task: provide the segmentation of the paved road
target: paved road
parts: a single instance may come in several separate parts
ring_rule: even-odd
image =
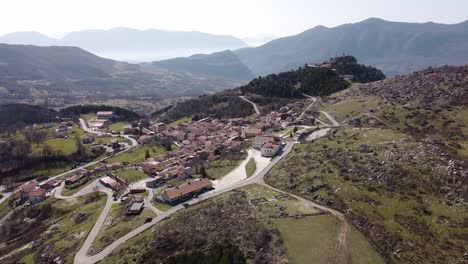
[[[316,140],[322,137],[326,136],[331,129],[332,128],[326,128],[324,129],[318,130],[311,133],[305,140],[309,142],[312,141]]]
[[[86,259],[86,252],[88,251],[99,232],[104,222],[114,203],[113,196],[113,192],[99,183],[99,180],[95,180],[95,181],[88,185],[78,192],[70,196],[64,196],[61,194],[64,188],[64,183],[57,187],[54,193],[54,198],[66,200],[73,199],[81,196],[98,191],[103,192],[107,195],[106,203],[98,219],[91,230],[87,237],[85,241],[78,252],[76,253],[74,263],[89,263]]]
[[[317,102],[317,98],[314,97],[303,93],[304,96],[310,98],[312,101],[301,114],[299,117],[299,119],[302,119],[306,112],[311,109],[313,105]]]
[[[2,203],[14,194],[14,192],[5,192],[7,193],[2,193],[3,196],[0,200],[0,204]]]
[[[99,232],[107,217],[107,216],[111,209],[113,204],[113,195],[112,197],[113,192],[108,189],[107,189],[103,191],[107,194],[107,198],[105,206],[100,215],[98,219],[91,230],[82,246],[75,256],[74,263],[90,263],[88,262],[81,262],[82,260],[82,256],[86,256],[87,252],[88,251]]]
[[[81,127],[85,132],[95,134],[102,134],[105,132],[93,130],[87,127],[86,121],[80,118],[79,120],[80,122]],[[127,139],[131,141],[131,147],[134,147],[138,145],[138,142],[133,138],[127,135],[111,135],[114,137],[122,137]]]
[[[247,175],[245,167],[248,162],[252,156],[252,149],[247,150],[247,156],[237,167],[232,170],[227,174],[219,179],[212,181],[214,189],[221,189],[224,187],[232,185],[234,183],[247,178]]]
[[[339,125],[339,123],[335,120],[333,116],[332,116],[328,113],[324,111],[320,111],[320,113],[324,114],[330,121],[331,122],[333,127],[338,127]]]
[[[259,109],[255,103],[249,100],[243,96],[239,96],[241,99],[251,104],[253,107],[255,111],[257,116],[260,116],[260,112]]]

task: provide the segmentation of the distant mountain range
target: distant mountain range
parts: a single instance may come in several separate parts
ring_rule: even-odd
[[[138,30],[126,28],[115,28],[108,30],[87,30],[69,33],[60,39],[51,38],[36,32],[17,32],[8,34],[0,37],[0,43],[13,44],[19,44],[43,46],[76,46],[101,56],[119,60],[132,61],[143,61],[158,60],[164,58],[186,56],[198,53],[208,53],[230,49],[236,49],[247,47],[246,43],[239,39],[228,35],[217,35],[192,31],[169,31],[152,29],[146,30]]]
[[[379,68],[388,76],[403,74],[430,66],[438,66],[446,64],[459,65],[468,63],[468,20],[459,24],[415,23],[391,22],[376,18],[371,18],[363,21],[330,28],[318,26],[296,35],[273,40],[259,47],[247,47],[247,43],[259,43],[267,41],[272,37],[238,39],[232,36],[210,34],[198,32],[189,32],[154,30],[136,30],[125,28],[116,28],[109,30],[88,30],[70,33],[61,39],[53,39],[34,32],[25,32],[13,33],[0,37],[0,43],[17,44],[30,44],[42,46],[58,45],[79,47],[103,57],[124,61],[145,62],[166,59],[159,63],[169,66],[176,63],[179,69],[186,62],[181,58],[200,53],[208,54],[225,50],[232,50],[242,63],[256,76],[291,70],[307,63],[328,60],[332,57],[348,54],[357,58],[361,63]],[[198,62],[203,63],[198,55],[187,59],[191,69]],[[210,74],[231,75],[231,73],[215,70]],[[226,56],[224,63],[232,64],[233,56]],[[213,54],[219,64],[223,64],[222,58],[217,54]],[[206,63],[200,68],[207,69]],[[230,71],[230,66],[222,69]],[[176,57],[175,61],[167,60]]]
[[[43,47],[28,45],[16,45],[0,44],[0,103],[4,103],[33,100],[39,98],[84,98],[88,96],[95,98],[131,96],[148,96],[161,98],[183,96],[196,96],[238,86],[245,83],[252,78],[252,73],[238,59],[232,52],[227,51],[210,55],[199,55],[185,60],[193,61],[194,65],[187,63],[167,62],[134,64],[101,58],[80,48],[59,46]]]
[[[28,44],[33,43],[41,46],[60,45],[75,45],[94,50],[121,51],[125,49],[146,52],[152,50],[225,47],[232,49],[205,55],[197,55],[137,64],[126,63],[102,58],[76,47],[43,47],[24,45],[12,45],[0,44],[0,102],[14,101],[18,98],[30,98],[60,93],[64,95],[72,91],[76,94],[89,96],[100,95],[148,95],[162,97],[171,97],[183,95],[198,95],[235,87],[245,84],[254,77],[291,70],[303,65],[328,60],[344,53],[354,55],[362,64],[371,65],[381,70],[388,76],[402,74],[430,66],[439,66],[444,64],[461,65],[468,63],[468,20],[462,23],[450,25],[431,23],[424,24],[391,22],[373,18],[357,23],[347,24],[332,28],[319,26],[294,36],[277,39],[258,47],[235,49],[246,44],[232,36],[223,36],[194,32],[174,32],[155,30],[141,31],[121,28],[104,31],[85,31],[72,33],[59,40],[55,40],[35,32],[15,33],[0,37],[0,42]]]
[[[452,64],[459,65],[468,63],[468,20],[462,23],[450,25],[431,23],[413,23],[391,22],[375,18],[371,18],[358,23],[346,24],[332,28],[321,26],[315,27],[297,35],[274,40],[264,45],[254,48],[245,48],[234,51],[242,62],[246,65],[257,75],[264,75],[270,73],[275,73],[295,68],[306,63],[325,60],[343,53],[353,55],[364,64],[372,65],[382,70],[389,76],[406,73],[429,66],[437,66],[445,64]]]

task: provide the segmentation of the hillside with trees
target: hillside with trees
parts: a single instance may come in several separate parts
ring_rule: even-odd
[[[22,128],[27,125],[39,123],[48,122],[55,120],[57,116],[57,111],[50,109],[46,109],[42,107],[25,104],[8,104],[4,105],[0,105],[0,133],[8,132],[12,132]]]
[[[263,101],[271,101],[267,104],[275,103],[272,101],[284,101],[284,99],[305,98],[304,94],[312,96],[327,96],[345,89],[349,87],[354,82],[361,82],[365,83],[385,79],[385,75],[379,70],[373,67],[358,64],[356,59],[351,56],[343,56],[330,59],[326,66],[305,65],[296,70],[255,78],[246,85],[236,88],[223,91],[212,95],[206,95],[178,103],[173,107],[169,107],[152,115],[164,122],[172,121],[184,117],[201,117],[230,118],[240,117],[249,115],[253,113],[252,107],[246,102],[238,97],[242,95],[259,98],[263,97]]]
[[[220,118],[232,118],[248,116],[254,113],[254,111],[249,103],[242,100],[237,96],[223,93],[217,93],[219,94],[201,96],[195,99],[190,99],[180,103],[171,108],[165,109],[166,111],[156,113],[152,116],[164,122],[170,122],[185,117],[191,117],[195,119],[207,117]]]
[[[343,77],[347,76],[350,77],[351,81],[365,83],[385,79],[385,75],[379,70],[373,67],[358,64],[356,59],[352,56],[342,56],[333,58],[323,66],[307,65],[296,70],[276,74],[272,74],[254,79],[248,84],[239,88],[243,94],[256,94],[273,97],[295,98],[301,97],[305,94],[313,96],[326,96],[345,89],[349,87],[350,83]]]

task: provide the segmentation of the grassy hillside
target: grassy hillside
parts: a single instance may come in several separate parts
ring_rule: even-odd
[[[96,193],[84,196],[79,198],[74,201],[68,201],[60,200],[50,197],[43,203],[20,210],[14,213],[10,220],[5,222],[0,229],[0,239],[1,243],[5,243],[1,250],[0,255],[4,256],[8,253],[15,253],[1,261],[5,263],[47,263],[55,259],[59,260],[63,263],[73,263],[74,254],[76,253],[97,219],[105,202],[105,196]]]
[[[467,95],[467,67],[442,67],[365,85],[359,85],[321,100],[318,107],[335,116],[343,124],[327,137],[310,143],[296,145],[294,151],[267,175],[267,182],[279,188],[291,191],[305,197],[336,208],[344,213],[356,227],[360,229],[389,263],[463,263],[467,234],[466,222],[468,218],[466,202],[468,191],[466,140],[468,135],[466,127]]]
[[[187,264],[197,258],[200,252],[208,254],[220,244],[225,247],[231,247],[238,248],[247,259],[247,263],[289,263],[308,264],[312,258],[315,263],[328,263],[330,256],[334,253],[332,249],[337,237],[337,220],[334,216],[320,213],[317,209],[306,206],[301,202],[292,197],[279,193],[268,188],[256,185],[251,185],[238,190],[227,193],[178,213],[166,221],[159,223],[153,228],[128,241],[101,262],[104,263],[151,263],[158,261],[165,263],[174,263],[166,261],[176,256],[184,257]],[[383,263],[379,257],[364,238],[353,230],[352,262],[365,264]]]

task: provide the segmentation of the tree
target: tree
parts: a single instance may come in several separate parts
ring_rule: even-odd
[[[200,169],[200,173],[202,177],[203,178],[207,178],[208,176],[205,169],[203,165],[202,165]]]
[[[148,149],[147,149],[145,153],[145,159],[147,159],[151,157],[151,156]]]
[[[86,157],[86,150],[82,143],[80,138],[77,136],[75,139],[76,150],[75,154],[76,156],[81,158]]]
[[[166,151],[172,151],[172,145],[171,144],[167,144],[166,149]]]
[[[220,155],[220,151],[218,148],[214,150],[214,155],[219,156]]]
[[[54,155],[54,151],[52,147],[51,146],[47,144],[43,144],[41,152],[42,157],[50,157]]]

